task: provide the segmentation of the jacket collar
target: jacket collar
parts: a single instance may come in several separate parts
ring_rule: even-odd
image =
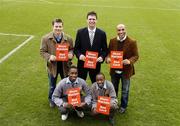
[[[66,82],[66,84],[71,84],[73,83],[70,81],[69,77],[67,77]],[[78,84],[78,78],[74,81],[76,82],[73,82],[74,84]]]
[[[103,89],[107,89],[107,84],[105,83],[107,83],[105,79]],[[94,82],[96,83],[96,88],[98,91],[99,87],[98,85],[97,82]]]
[[[50,32],[48,35],[48,39],[53,39],[55,42],[55,38],[53,32]],[[62,40],[67,41],[67,37],[65,33],[63,31],[62,33]]]
[[[119,36],[117,36],[117,40],[121,42],[123,42],[127,37],[127,35],[125,35],[123,39],[120,40]]]

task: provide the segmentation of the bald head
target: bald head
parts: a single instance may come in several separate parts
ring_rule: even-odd
[[[123,24],[118,24],[117,27],[117,29],[121,27],[125,28],[125,25]]]
[[[126,35],[126,26],[123,24],[118,24],[116,28],[117,30],[117,35],[119,36],[120,40],[124,38]]]

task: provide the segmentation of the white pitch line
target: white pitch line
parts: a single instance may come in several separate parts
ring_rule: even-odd
[[[11,36],[9,35],[14,36],[31,36],[33,35],[21,34],[12,34],[4,33],[0,33],[0,35],[4,35]]]
[[[22,35],[14,34],[10,34],[0,33],[0,35],[7,35],[20,36],[29,36],[29,38],[27,39],[21,44],[15,48],[2,58],[0,60],[0,65],[2,63],[7,59],[14,53],[27,43],[32,39],[35,37],[32,35]]]
[[[54,2],[52,2],[45,0],[40,0],[38,1],[50,4],[54,4]]]

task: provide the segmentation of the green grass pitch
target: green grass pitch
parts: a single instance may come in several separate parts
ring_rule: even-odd
[[[105,31],[107,35],[107,41],[109,42],[110,38],[116,36],[115,26],[119,23],[124,23],[127,27],[129,36],[137,40],[139,49],[140,60],[135,64],[136,70],[136,75],[131,80],[129,103],[128,110],[124,115],[116,114],[115,119],[117,126],[180,126],[180,0],[91,0],[0,0],[0,33],[17,34],[26,34],[35,36],[26,45],[21,48],[6,60],[0,64],[0,125],[3,126],[87,126],[109,126],[108,122],[102,118],[96,119],[90,116],[86,116],[83,120],[71,115],[66,122],[61,121],[58,110],[49,108],[47,99],[48,89],[48,82],[47,73],[45,69],[45,62],[39,54],[40,41],[42,36],[52,30],[51,27],[51,20],[57,17],[62,18],[64,22],[64,30],[75,39],[77,29],[86,26],[86,16],[87,12],[93,10],[97,12],[98,16],[97,26]],[[8,36],[0,35],[0,59],[13,49],[27,39],[27,37]],[[109,73],[109,66],[103,63],[102,70],[105,74],[107,79],[110,80]],[[76,64],[76,58],[72,61]],[[91,85],[88,78],[87,83]]]

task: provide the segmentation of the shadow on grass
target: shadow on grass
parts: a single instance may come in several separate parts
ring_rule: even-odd
[[[71,111],[69,114],[68,119],[65,121],[61,121],[61,124],[67,126],[65,125],[71,126],[69,125],[82,126],[96,126],[94,125],[99,126],[103,126],[101,125],[105,126],[109,126],[108,116],[102,115],[98,115],[94,116],[90,115],[90,112],[84,112],[85,115],[84,118],[79,118],[76,113],[75,111]]]

